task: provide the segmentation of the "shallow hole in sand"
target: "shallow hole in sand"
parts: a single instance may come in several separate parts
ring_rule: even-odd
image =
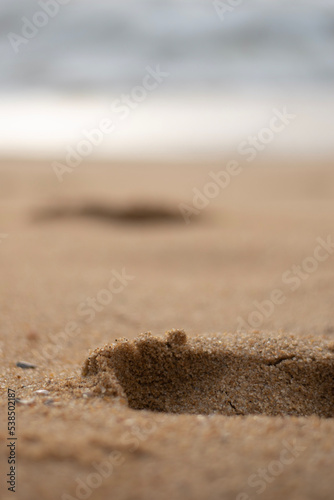
[[[308,416],[313,415],[330,418],[334,416],[334,356],[332,344],[321,339],[311,340],[285,335],[272,336],[244,334],[238,336],[227,334],[209,338],[205,337],[187,338],[182,330],[172,330],[164,338],[154,337],[149,334],[143,334],[133,341],[122,340],[94,351],[85,362],[82,373],[96,394],[104,394],[125,400],[131,409],[175,413],[241,415],[255,414]]]
[[[174,208],[166,205],[141,203],[140,202],[126,206],[116,206],[94,202],[85,202],[81,203],[64,203],[60,205],[38,210],[33,215],[33,220],[38,221],[48,221],[60,219],[82,218],[106,222],[128,224],[176,223],[184,222],[181,212]]]

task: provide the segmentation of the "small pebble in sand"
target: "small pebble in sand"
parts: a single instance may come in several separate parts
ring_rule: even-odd
[[[40,389],[33,392],[37,395],[48,395],[49,393],[49,391],[44,389]]]
[[[23,369],[33,369],[37,368],[37,366],[31,363],[23,361],[20,361],[16,363],[16,366]]]
[[[30,405],[34,404],[35,400],[35,398],[26,399],[16,398],[16,400],[15,400],[17,404],[26,405]]]
[[[51,399],[51,398],[44,401],[44,405],[49,406],[61,406],[61,402],[59,400]]]
[[[28,332],[26,336],[28,341],[30,341],[37,342],[35,341],[39,340],[39,336],[38,333],[32,330]]]

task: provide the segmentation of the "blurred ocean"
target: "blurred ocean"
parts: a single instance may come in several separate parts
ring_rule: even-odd
[[[334,1],[284,1],[247,0],[222,15],[218,2],[203,0],[94,0],[70,0],[62,6],[55,0],[0,0],[0,155],[60,155],[66,144],[72,144],[80,139],[83,128],[95,127],[102,117],[111,117],[110,106],[113,101],[142,83],[147,67],[159,67],[169,75],[131,114],[103,144],[93,152],[95,156],[117,156],[219,155],[236,147],[241,139],[265,126],[272,115],[272,108],[288,107],[297,117],[287,134],[280,136],[270,146],[273,150],[299,153],[308,152],[332,154],[334,149],[331,133],[334,108]],[[54,13],[35,33],[26,28],[47,5]],[[24,28],[33,35],[28,39],[22,35]],[[24,38],[14,43],[13,34]],[[234,2],[219,2],[228,6]]]

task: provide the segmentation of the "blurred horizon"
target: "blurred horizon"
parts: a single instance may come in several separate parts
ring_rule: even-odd
[[[130,104],[127,119],[92,152],[91,158],[179,158],[218,157],[236,149],[242,140],[266,126],[272,115],[273,108],[286,109],[297,116],[295,122],[266,148],[274,154],[331,156],[334,152],[331,135],[331,127],[334,104],[332,93],[334,78],[334,5],[327,1],[289,2],[254,0],[232,7],[223,15],[221,8],[223,2],[150,0],[78,1],[43,0],[37,2],[30,0],[2,0],[0,11],[1,36],[0,41],[1,70],[0,77],[0,157],[48,157],[57,159],[65,155],[66,148],[79,142],[84,130],[94,129],[104,117],[114,122],[118,118],[111,109],[113,101],[122,99],[141,85],[147,74],[147,68],[165,74],[154,88]]]

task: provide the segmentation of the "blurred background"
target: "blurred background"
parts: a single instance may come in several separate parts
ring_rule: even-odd
[[[281,1],[249,0],[233,7],[233,1],[181,0],[177,2],[169,0],[97,0],[93,2],[86,0],[2,0],[0,8],[0,158],[37,158],[64,159],[67,147],[76,145],[83,137],[83,130],[95,129],[104,117],[113,121],[114,129],[89,155],[89,159],[172,159],[211,160],[235,150],[240,142],[266,125],[272,116],[273,107],[281,109],[285,106],[296,118],[283,134],[278,134],[265,150],[270,153],[299,157],[331,156],[334,151],[332,128],[334,109],[334,5],[332,1]],[[139,90],[148,71],[159,68],[164,75],[153,90]],[[131,99],[127,106],[128,112],[115,109],[115,100],[123,102],[128,95]]]
[[[1,0],[0,75],[0,220],[2,279],[5,312],[0,318],[4,328],[20,337],[31,330],[56,334],[73,317],[80,321],[82,332],[76,357],[80,363],[89,348],[121,335],[131,338],[147,329],[159,334],[175,326],[191,333],[234,331],[253,313],[256,301],[267,300],[273,289],[282,286],[281,274],[313,254],[318,237],[326,239],[332,234],[334,190],[333,154],[334,78],[334,3],[327,1],[238,1],[104,0]],[[257,325],[259,329],[313,333],[334,332],[333,303],[333,259],[328,259],[277,309]],[[136,278],[113,303],[98,314],[92,326],[76,316],[77,305],[104,288],[111,269],[125,269]],[[217,175],[231,159],[239,161],[241,172],[224,187],[212,185],[212,170]],[[280,132],[268,128],[277,114],[281,114]],[[242,155],[256,137],[259,151]],[[180,206],[193,210],[186,225]]]

